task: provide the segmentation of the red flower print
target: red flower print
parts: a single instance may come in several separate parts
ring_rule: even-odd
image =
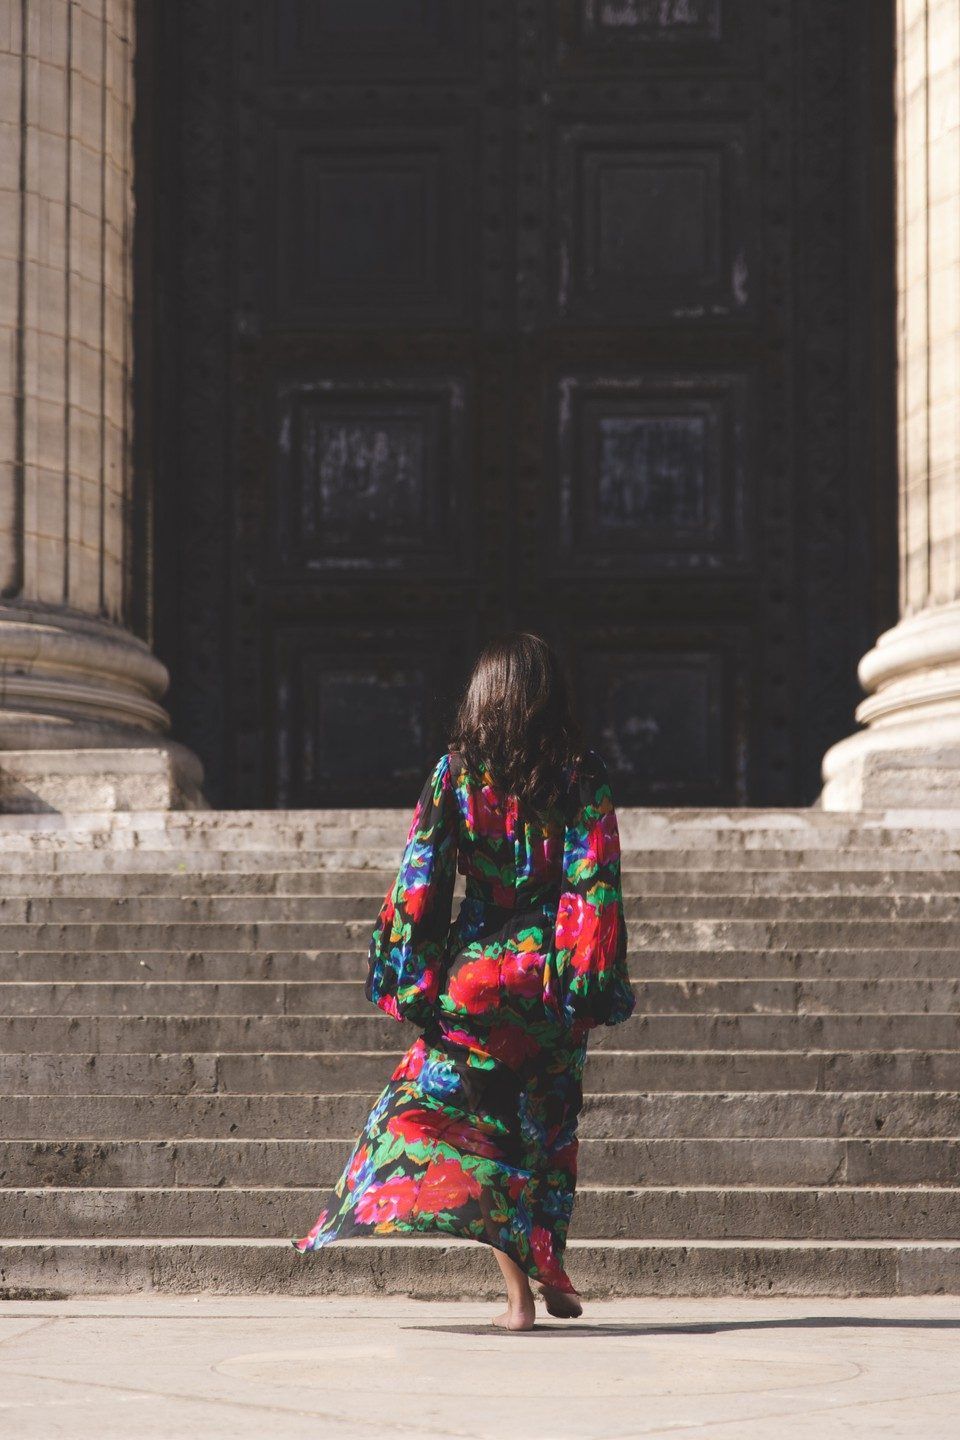
[[[492,1028],[487,1037],[487,1048],[489,1053],[515,1070],[528,1058],[536,1054],[540,1048],[537,1039],[524,1031],[518,1025],[506,1025]]]
[[[543,957],[537,950],[519,953],[511,952],[503,960],[503,981],[505,991],[511,996],[531,998],[537,996],[542,991],[542,979]]]
[[[617,952],[619,936],[619,920],[615,908],[609,908],[601,921],[598,947],[604,969],[613,965]]]
[[[544,1226],[533,1226],[530,1237],[531,1249],[538,1269],[545,1274],[552,1272],[556,1266],[551,1233]]]
[[[575,946],[583,928],[585,916],[586,904],[582,896],[568,892],[561,895],[556,922],[556,942],[559,949],[572,950]]]
[[[351,1162],[346,1178],[346,1183],[348,1190],[353,1190],[357,1175],[362,1168],[369,1155],[369,1148],[361,1144],[357,1149]]]
[[[312,1243],[316,1238],[328,1219],[329,1211],[325,1208],[321,1212],[312,1228],[306,1236],[294,1241],[295,1247],[302,1252],[310,1248]]]
[[[465,1171],[459,1161],[449,1158],[431,1164],[421,1184],[415,1210],[434,1213],[440,1210],[456,1209],[471,1198],[478,1198],[481,1193],[481,1187],[475,1176]]]
[[[507,1176],[505,1183],[508,1196],[511,1201],[517,1201],[529,1182],[529,1175],[518,1173],[514,1173]]]
[[[451,1119],[445,1116],[437,1130],[436,1139],[464,1153],[492,1159],[500,1158],[502,1152],[499,1139],[486,1133],[481,1125],[466,1119]]]
[[[491,786],[483,786],[478,794],[475,812],[476,835],[484,837],[496,838],[505,836],[505,817],[502,802],[495,788]]]
[[[555,1152],[551,1158],[551,1167],[563,1170],[572,1177],[576,1177],[578,1153],[578,1141],[574,1139]]]
[[[388,1133],[402,1138],[406,1143],[430,1141],[436,1138],[438,1118],[432,1111],[417,1108],[411,1108],[390,1117],[387,1126]]]
[[[590,842],[598,865],[605,865],[620,858],[620,847],[616,814],[612,809],[603,814],[591,831]]]
[[[450,1025],[445,1025],[444,1030],[447,1040],[472,1052],[482,1054],[483,1050],[474,1036],[467,1031],[458,1029]]]
[[[599,952],[596,918],[589,906],[583,925],[576,938],[570,961],[572,970],[577,974],[586,974],[592,969],[603,970],[602,956]]]
[[[391,1075],[391,1080],[409,1080],[416,1079],[422,1071],[426,1056],[426,1048],[423,1039],[419,1038],[407,1052]]]
[[[398,1006],[396,997],[392,995],[384,995],[377,1001],[377,1005],[387,1014],[398,1021],[402,1021],[403,1018]]]
[[[425,964],[414,988],[426,996],[435,996],[438,978],[438,971],[431,966]]]
[[[388,1133],[403,1138],[406,1144],[443,1142],[458,1150],[487,1158],[498,1158],[502,1152],[498,1138],[485,1134],[481,1126],[465,1118],[454,1118],[422,1108],[410,1108],[390,1118],[387,1124]]]
[[[406,891],[403,897],[402,904],[403,908],[413,921],[417,922],[421,920],[429,902],[431,890],[429,885],[422,885]]]
[[[372,1183],[357,1199],[355,1205],[356,1218],[360,1224],[378,1224],[410,1214],[416,1200],[418,1184],[411,1176],[398,1176],[381,1183]]]
[[[447,992],[453,1002],[470,1014],[481,1014],[497,1006],[499,1000],[500,982],[500,969],[498,961],[488,956],[483,956],[457,966],[448,979]]]

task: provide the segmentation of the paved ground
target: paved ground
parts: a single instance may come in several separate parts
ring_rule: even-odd
[[[218,1440],[403,1436],[486,1440],[698,1436],[719,1440],[857,1439],[956,1440],[960,1407],[960,1299],[937,1296],[906,1300],[658,1300],[597,1302],[579,1324],[542,1323],[530,1334],[502,1335],[490,1329],[490,1304],[426,1303],[395,1299],[258,1299],[127,1297],[82,1302],[0,1302],[0,1436],[111,1440],[152,1437]]]

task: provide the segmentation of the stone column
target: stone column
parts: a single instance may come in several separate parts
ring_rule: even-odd
[[[897,219],[900,622],[881,636],[859,665],[859,678],[867,695],[855,716],[866,728],[832,747],[824,757],[822,805],[828,809],[960,807],[960,341],[960,0],[898,0],[897,147],[898,211]]]
[[[163,738],[169,722],[160,702],[169,681],[163,665],[124,625],[132,586],[130,532],[131,473],[132,157],[134,0],[0,0],[0,809],[164,808],[200,803],[201,768],[189,751]]]

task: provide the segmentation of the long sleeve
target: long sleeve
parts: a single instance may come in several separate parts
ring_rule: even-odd
[[[605,766],[595,752],[589,752],[576,779],[575,811],[568,820],[564,840],[562,888],[558,904],[554,952],[550,958],[544,989],[547,1002],[567,1026],[613,1025],[628,1019],[636,1003],[627,970],[627,937],[621,888],[619,831]]]
[[[449,755],[444,755],[435,765],[425,783],[415,809],[396,880],[385,898],[374,928],[369,951],[369,969],[365,990],[366,998],[398,1020],[409,1020],[422,1026],[430,1020],[439,991],[444,948],[448,932],[456,870],[457,844],[456,799]]]

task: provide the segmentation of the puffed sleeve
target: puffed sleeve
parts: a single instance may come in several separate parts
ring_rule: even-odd
[[[370,942],[366,998],[395,1018],[423,1025],[430,1020],[439,991],[444,950],[450,922],[457,852],[456,798],[449,754],[439,760],[426,780],[414,812],[397,877],[384,899]]]
[[[636,1004],[627,969],[627,938],[622,899],[618,824],[605,767],[596,752],[590,751],[573,779],[571,803],[564,838],[563,875],[556,920],[554,949],[548,959],[543,989],[547,1003],[567,1026],[615,1025],[629,1018]]]

